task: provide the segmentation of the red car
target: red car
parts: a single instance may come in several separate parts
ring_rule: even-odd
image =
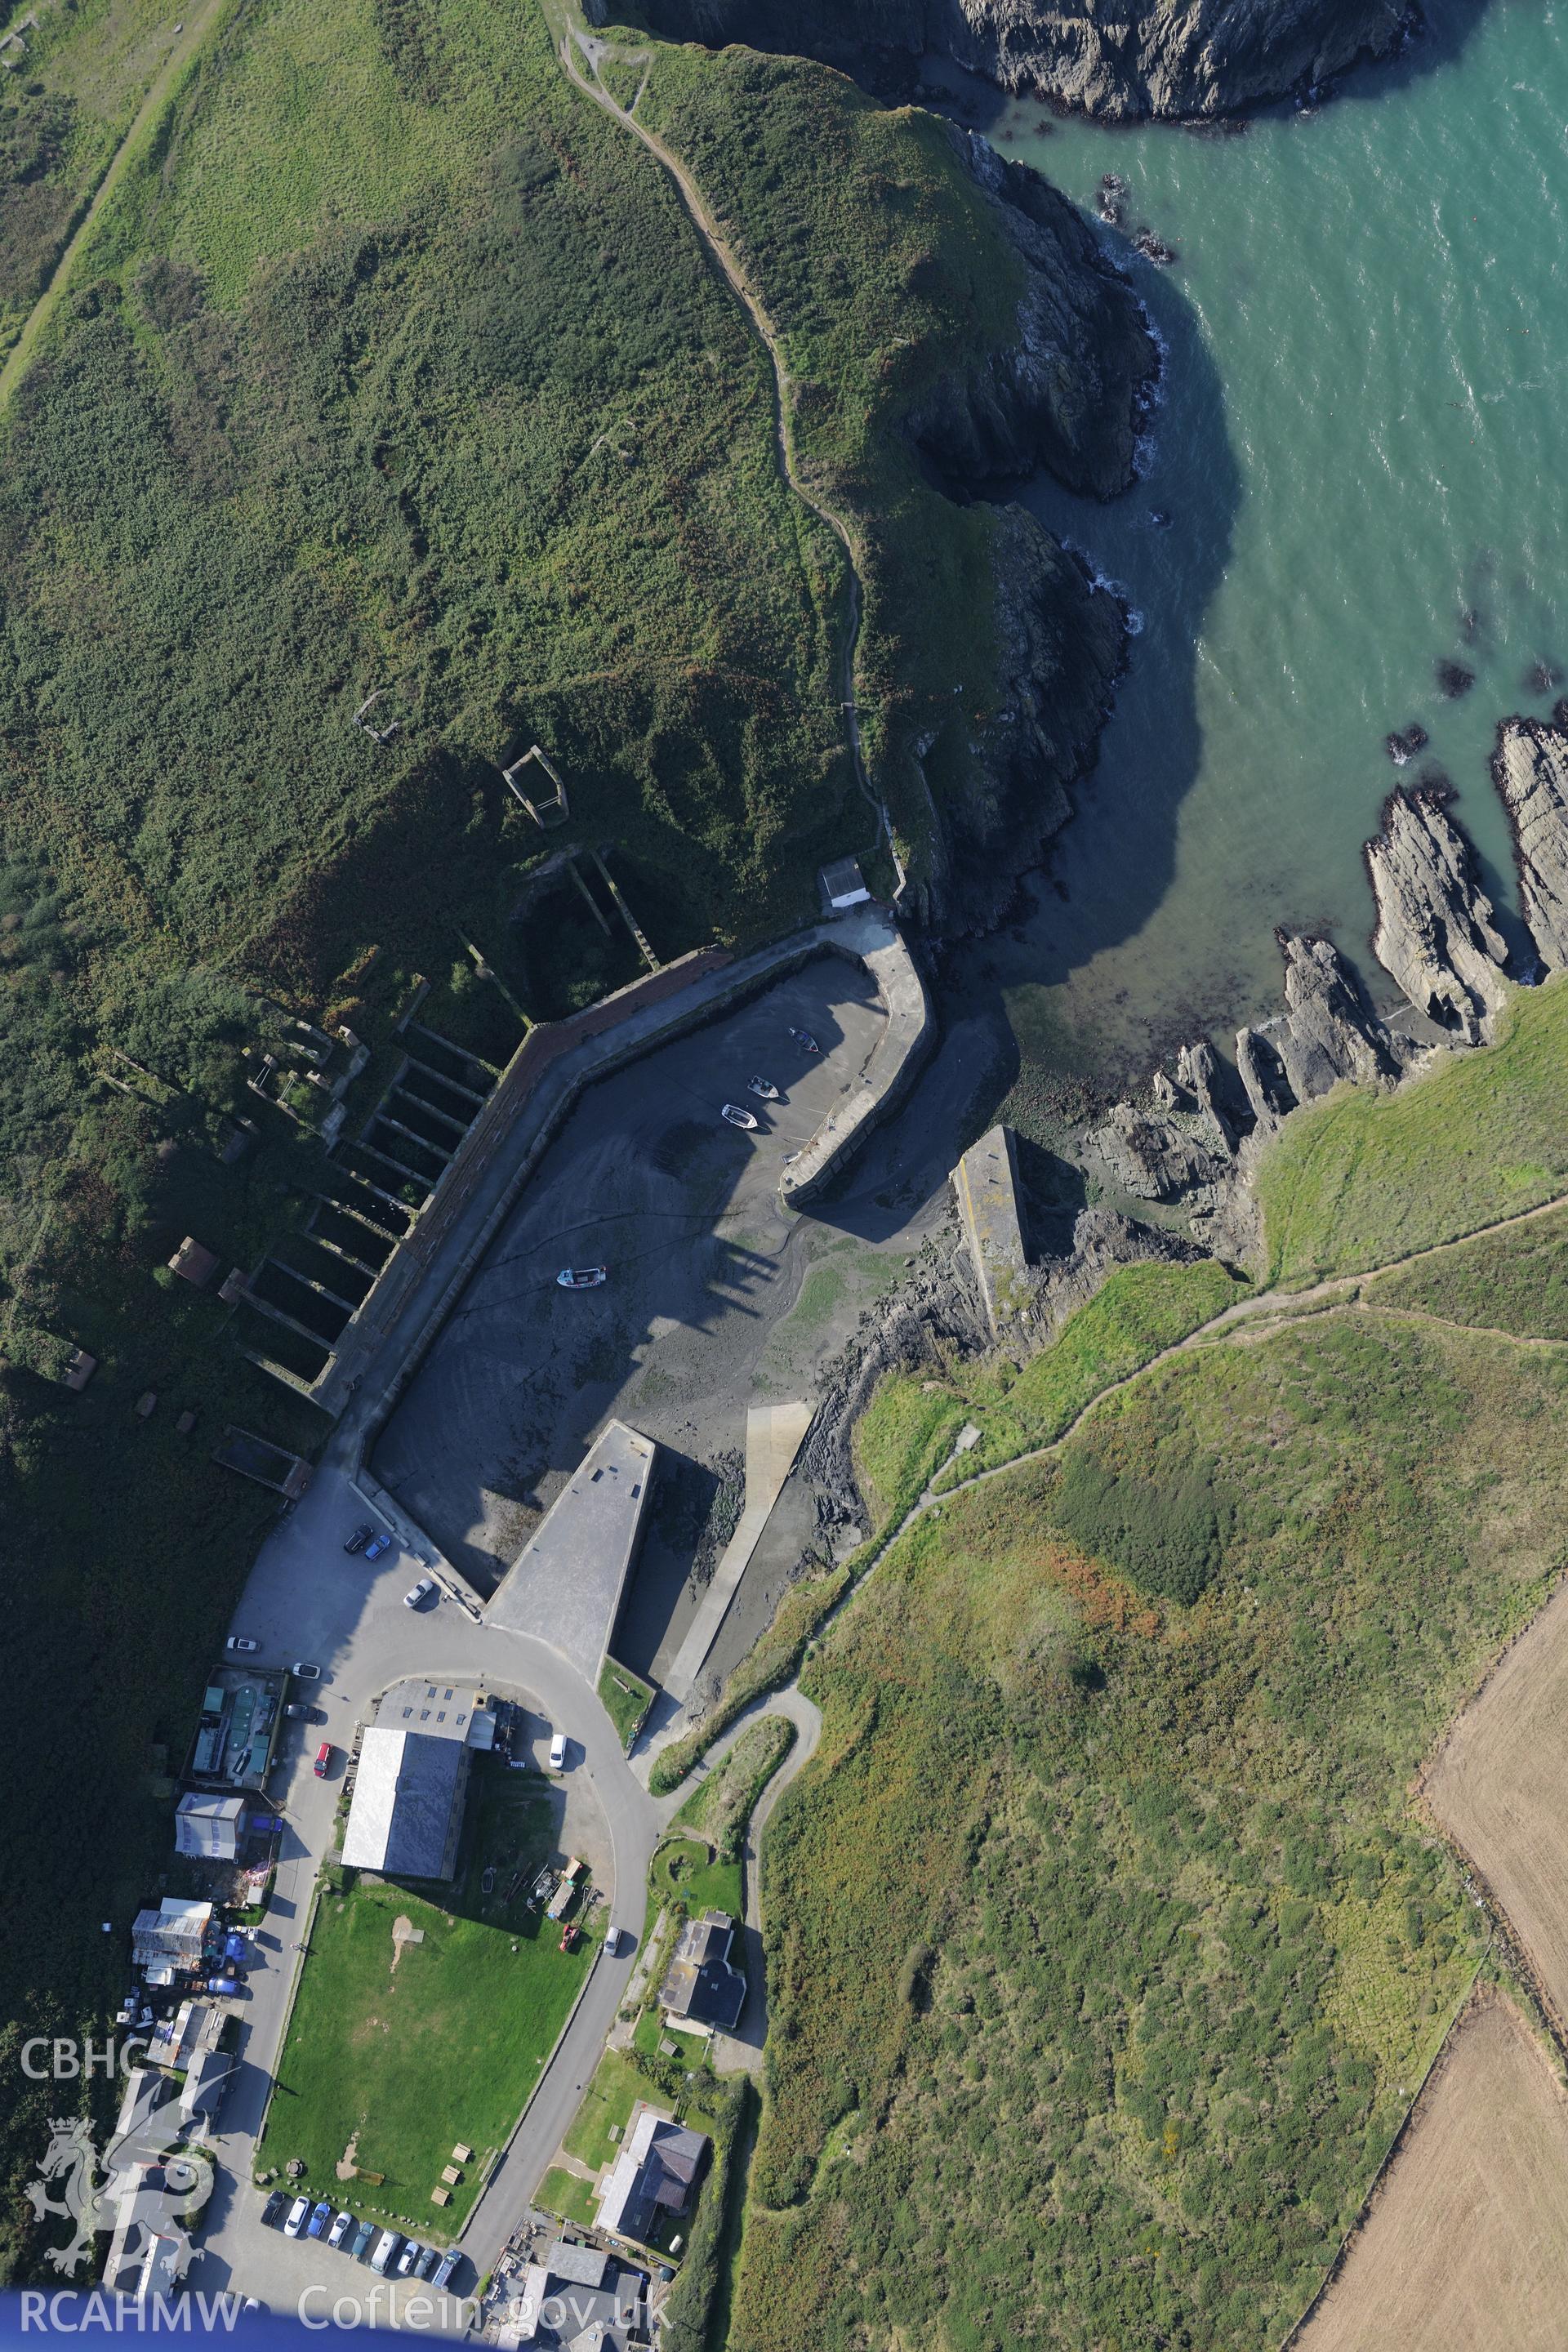
[[[317,1777],[325,1777],[331,1765],[334,1751],[331,1742],[323,1741],[319,1748],[314,1764],[314,1770]]]

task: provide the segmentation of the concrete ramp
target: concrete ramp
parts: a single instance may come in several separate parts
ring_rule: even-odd
[[[488,1622],[546,1640],[563,1653],[594,1688],[614,1634],[624,1592],[641,1535],[657,1454],[654,1443],[618,1420],[611,1420],[520,1555],[484,1612]]]
[[[745,1454],[745,1489],[743,1513],[663,1685],[670,1695],[682,1702],[690,1696],[812,1422],[816,1408],[807,1402],[749,1408],[747,1418]]]
[[[952,1177],[958,1203],[993,1336],[1000,1339],[1005,1327],[1026,1312],[1031,1301],[1018,1202],[1016,1156],[1012,1130],[998,1125],[980,1139],[962,1159]]]

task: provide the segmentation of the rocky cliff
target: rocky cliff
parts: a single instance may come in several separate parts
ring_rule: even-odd
[[[984,139],[954,132],[959,156],[994,204],[996,219],[1025,265],[1013,336],[967,371],[952,371],[922,394],[900,419],[902,431],[949,489],[965,500],[1047,467],[1074,491],[1108,499],[1133,479],[1135,440],[1160,362],[1134,292],[1107,267],[1092,232],[1057,192],[1026,167],[1005,163]],[[1005,505],[992,518],[997,664],[990,707],[963,713],[963,760],[942,759],[942,773],[964,780],[928,797],[936,841],[922,913],[938,929],[985,929],[1002,915],[1017,881],[1071,814],[1068,788],[1090,762],[1125,650],[1124,617],[1118,604],[1026,509]],[[912,755],[922,764],[937,737],[916,737]]]
[[[951,722],[969,730],[963,762],[943,762],[950,780],[938,803],[927,793],[937,832],[923,916],[937,929],[985,929],[999,919],[1023,874],[1072,813],[1067,787],[1089,764],[1124,652],[1124,617],[1112,597],[1093,588],[1082,568],[1025,509],[1008,505],[994,511],[992,538],[999,707]],[[910,748],[917,765],[924,761],[936,738],[918,735]]]
[[[911,79],[922,57],[946,58],[1011,89],[1041,93],[1065,105],[1108,119],[1215,117],[1326,81],[1364,56],[1384,53],[1397,42],[1411,15],[1405,0],[1146,0],[1137,7],[1121,0],[642,0],[637,20],[670,37],[807,54],[875,79]],[[606,22],[608,0],[600,0],[589,16]]]
[[[1512,718],[1500,726],[1491,772],[1512,824],[1523,912],[1543,963],[1552,970],[1568,966],[1568,732],[1538,721]]]
[[[1350,965],[1328,940],[1279,933],[1285,961],[1285,1012],[1262,1028],[1243,1028],[1237,1038],[1237,1068],[1247,1106],[1226,1097],[1224,1072],[1207,1042],[1182,1049],[1173,1076],[1157,1072],[1147,1104],[1119,1103],[1083,1139],[1088,1163],[1124,1194],[1184,1207],[1194,1235],[1220,1255],[1246,1262],[1260,1241],[1250,1181],[1264,1146],[1292,1110],[1323,1095],[1342,1079],[1389,1086],[1428,1058],[1433,1047],[1377,1017]],[[1506,998],[1508,950],[1479,879],[1474,847],[1448,813],[1444,791],[1392,793],[1366,856],[1379,909],[1374,951],[1419,1013],[1459,1044],[1478,1044]],[[1544,964],[1568,965],[1568,730],[1517,719],[1500,727],[1493,774],[1516,827],[1526,919]]]
[[[1159,369],[1159,359],[1136,296],[1107,265],[1098,240],[1079,214],[1049,184],[1024,165],[1005,163],[985,139],[954,131],[954,144],[970,174],[994,202],[996,220],[1025,266],[1025,286],[1011,341],[968,373],[949,376],[918,400],[903,419],[905,431],[940,474],[967,495],[1048,468],[1069,490],[1105,499],[1126,488],[1133,477],[1135,437]]]

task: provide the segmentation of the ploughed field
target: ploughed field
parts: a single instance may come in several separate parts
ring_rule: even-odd
[[[1426,1795],[1435,1816],[1456,1843],[1474,1859],[1536,1970],[1559,2018],[1568,2017],[1568,1587],[1563,1587],[1510,1651],[1474,1703],[1465,1710],[1426,1778]]]
[[[1563,2340],[1564,2283],[1568,2276],[1568,2096],[1527,2021],[1506,1997],[1483,2000],[1466,2014],[1421,2096],[1405,2140],[1339,2274],[1295,2343],[1299,2352],[1556,2352]]]

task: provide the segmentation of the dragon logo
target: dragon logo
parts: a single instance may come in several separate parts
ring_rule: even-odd
[[[94,2255],[96,2236],[112,2231],[122,2237],[121,2269],[142,2259],[153,2235],[174,2240],[178,2248],[174,2269],[182,2276],[195,2252],[184,2219],[203,2210],[216,2184],[212,2161],[201,2145],[184,2141],[172,2147],[170,2128],[157,2129],[155,2117],[143,2114],[111,2139],[100,2161],[87,2118],[55,2118],[39,2177],[26,2191],[36,2220],[68,2220],[75,2232],[68,2244],[46,2250],[44,2259],[59,2273],[69,2276]]]

